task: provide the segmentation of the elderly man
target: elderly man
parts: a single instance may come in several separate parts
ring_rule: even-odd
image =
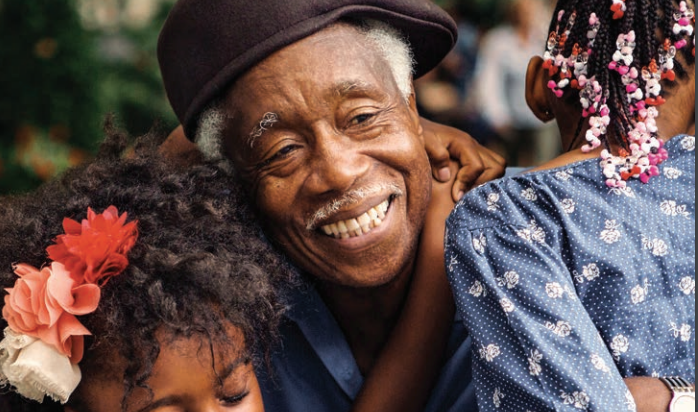
[[[446,303],[420,295],[413,306],[412,293],[439,281],[420,276],[424,270],[443,271],[442,254],[430,268],[417,249],[420,234],[428,247],[435,236],[430,230],[442,216],[424,218],[430,196],[430,172],[423,139],[433,135],[434,125],[421,123],[414,105],[410,74],[422,75],[435,66],[451,48],[455,38],[455,25],[443,12],[427,0],[179,0],[162,31],[158,52],[168,96],[188,136],[192,136],[207,157],[229,159],[245,183],[268,237],[307,275],[309,286],[292,296],[291,309],[281,330],[282,346],[271,360],[272,374],[262,381],[266,408],[271,411],[327,412],[350,411],[361,390],[385,399],[385,409],[372,402],[376,410],[476,411],[475,397],[471,382],[471,343],[460,321],[454,323],[441,342],[438,332]],[[628,383],[641,411],[666,411],[666,391],[658,390],[650,378]],[[436,377],[424,359],[440,359],[445,346],[445,364]],[[432,152],[440,153],[435,175],[440,176],[448,156],[431,141]],[[425,346],[429,339],[412,340],[435,335],[433,347]],[[461,162],[474,159],[460,148]],[[456,184],[453,195],[457,198],[464,187]],[[390,400],[401,392],[403,405]],[[374,383],[388,382],[383,392]],[[396,392],[392,381],[405,390]],[[417,319],[414,327],[403,321]],[[493,159],[485,150],[480,156]],[[397,337],[409,341],[403,346]]]
[[[287,322],[281,327],[282,347],[272,360],[272,375],[263,380],[265,404],[270,411],[349,411],[403,312],[417,260],[417,249],[430,197],[431,173],[412,87],[412,74],[421,75],[435,66],[452,47],[456,30],[452,21],[442,10],[426,0],[327,0],[305,1],[180,0],[172,11],[160,37],[158,54],[169,99],[186,132],[208,158],[228,158],[248,189],[267,236],[306,274],[310,285],[293,296]],[[444,366],[427,403],[426,411],[473,411],[477,409],[470,379],[470,341],[459,321],[452,325]],[[440,345],[435,345],[432,355],[428,349],[415,355],[442,359]],[[424,387],[431,388],[431,378],[424,376]],[[422,370],[410,371],[419,381]],[[425,334],[431,331],[429,322],[423,323]],[[440,255],[435,270],[444,264]]]

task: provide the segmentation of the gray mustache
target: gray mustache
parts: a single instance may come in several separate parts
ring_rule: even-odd
[[[366,198],[377,194],[389,192],[394,195],[402,196],[403,192],[401,188],[394,184],[380,183],[374,183],[348,192],[336,199],[329,202],[316,211],[307,223],[306,228],[311,231],[316,229],[318,222],[329,218],[344,208],[358,204]]]

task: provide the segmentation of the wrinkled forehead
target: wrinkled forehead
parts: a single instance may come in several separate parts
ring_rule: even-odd
[[[320,98],[331,99],[346,92],[372,89],[383,89],[388,94],[394,86],[390,66],[374,44],[370,42],[360,28],[342,21],[279,50],[246,72],[232,86],[224,99],[230,116],[248,111],[254,107],[254,102],[262,100],[272,103],[280,103],[282,99],[306,98],[309,94]]]
[[[374,75],[377,69],[390,69],[376,48],[367,39],[360,29],[347,23],[338,23],[308,37],[283,48],[268,57],[242,75],[233,85],[231,89],[231,96],[242,86],[250,86],[255,87],[258,82],[264,83],[265,79],[277,84],[283,81],[297,81],[304,84],[315,85],[331,78],[335,80],[352,77],[358,78]]]

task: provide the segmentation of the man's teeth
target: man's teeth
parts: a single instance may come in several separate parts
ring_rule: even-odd
[[[339,239],[346,239],[352,237],[357,237],[370,232],[373,229],[381,225],[384,218],[389,207],[389,201],[387,200],[382,203],[372,208],[360,216],[350,219],[323,226],[321,229],[327,235]]]

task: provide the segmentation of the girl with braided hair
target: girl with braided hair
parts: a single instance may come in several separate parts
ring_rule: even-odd
[[[672,390],[685,391],[685,398],[674,398],[670,411],[694,410],[695,352],[695,79],[694,2],[670,0],[558,0],[544,56],[531,59],[527,77],[527,103],[541,120],[557,119],[566,154],[526,174],[493,182],[471,192],[459,203],[447,222],[446,264],[459,311],[474,339],[474,372],[480,411],[667,411]],[[653,377],[681,377],[680,381],[665,379],[666,385]]]
[[[276,294],[276,283],[292,280],[284,263],[260,236],[233,180],[215,165],[200,165],[181,172],[155,153],[155,146],[142,139],[133,157],[120,158],[128,139],[115,133],[104,144],[96,161],[71,171],[31,195],[0,199],[0,284],[5,288],[2,325],[5,334],[0,345],[0,386],[4,386],[0,409],[4,411],[60,411],[85,412],[188,410],[264,411],[254,366],[262,366],[266,351],[272,341],[283,307]]]

